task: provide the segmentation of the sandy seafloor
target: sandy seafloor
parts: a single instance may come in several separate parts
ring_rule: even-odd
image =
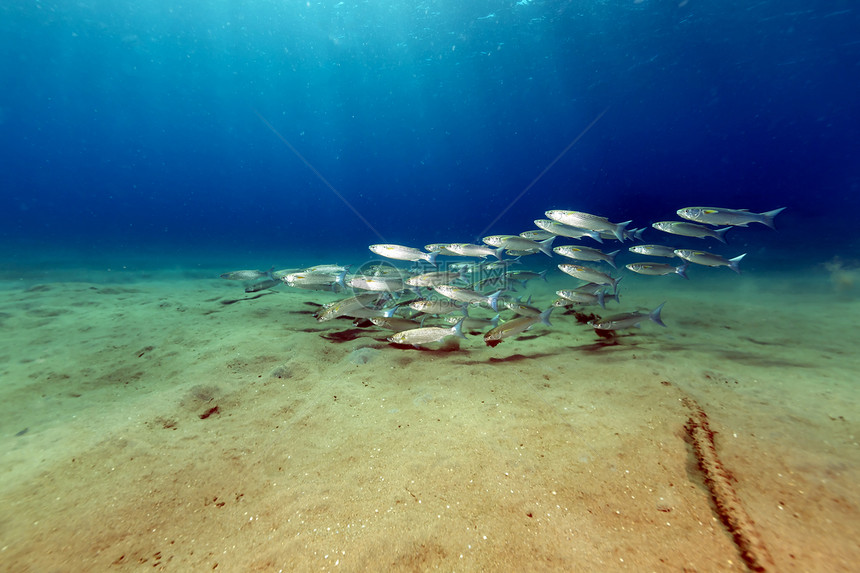
[[[855,571],[860,558],[860,390],[858,386],[860,294],[846,281],[836,290],[823,273],[732,273],[727,269],[698,269],[689,282],[674,276],[626,278],[622,311],[666,301],[664,329],[650,322],[612,346],[600,343],[591,329],[560,313],[521,337],[489,349],[478,336],[432,351],[394,348],[380,329],[354,330],[350,320],[316,323],[311,303],[335,300],[332,294],[289,290],[231,304],[224,301],[245,297],[240,284],[216,279],[223,268],[193,272],[4,274],[0,301],[0,570],[20,572],[135,570],[198,571],[743,571],[746,567],[714,509],[683,428],[690,412],[679,401],[684,394],[694,397],[708,414],[722,462],[733,475],[736,490],[779,571]],[[534,286],[539,301],[549,302],[552,288],[572,284],[559,275],[555,284]]]

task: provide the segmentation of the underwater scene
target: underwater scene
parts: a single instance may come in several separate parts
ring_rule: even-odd
[[[860,9],[850,0],[777,2],[477,0],[45,1],[11,1],[0,6],[0,416],[0,571],[699,571],[852,572],[860,561],[860,215]]]

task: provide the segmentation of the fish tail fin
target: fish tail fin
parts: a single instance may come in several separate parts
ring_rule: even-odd
[[[685,262],[685,263],[675,268],[675,272],[683,278],[689,280],[689,278],[686,273],[687,268],[688,268],[690,263],[689,262]]]
[[[774,218],[786,208],[785,207],[777,209],[771,211],[760,213],[762,219],[760,222],[772,229],[776,229],[774,222]]]
[[[595,231],[590,231],[586,233],[585,232],[585,236],[588,236],[593,239],[599,243],[603,244],[603,238],[601,237],[599,232]]]
[[[430,252],[432,253],[428,253],[428,255],[426,258],[427,262],[435,266],[436,264],[436,257],[437,257],[439,253],[437,252]]]
[[[546,277],[548,271],[545,269],[539,273],[540,277],[544,282],[548,282]]]
[[[383,312],[383,317],[388,318],[390,318],[394,316],[399,307],[400,306],[396,305],[388,309]]]
[[[503,291],[499,290],[492,294],[487,297],[488,303],[493,310],[493,311],[498,312],[498,300]]]
[[[620,249],[613,252],[609,253],[606,254],[607,258],[607,262],[614,268],[617,269],[616,262],[615,264],[615,259],[616,255],[620,252]]]
[[[541,322],[547,326],[552,326],[549,320],[550,313],[556,308],[553,306],[551,306],[539,314],[539,317]]]
[[[540,247],[540,251],[552,258],[553,254],[552,248],[552,244],[556,238],[556,236],[554,236],[539,242]]]
[[[600,290],[597,294],[597,296],[598,302],[601,307],[605,309],[605,303],[606,291],[604,290]]]
[[[467,317],[463,317],[456,323],[452,330],[453,334],[461,338],[466,338],[465,334],[462,331],[462,326],[466,318]]]
[[[654,322],[661,326],[666,327],[661,318],[661,312],[665,303],[664,301],[657,307],[649,313],[649,318]]]
[[[620,277],[618,277],[615,281],[615,282],[613,291],[616,295],[618,291],[618,283],[620,283],[623,279],[624,277],[622,276]]]
[[[714,231],[717,235],[717,239],[721,242],[725,244],[727,243],[725,236],[728,231],[732,228],[730,225],[729,227],[725,227],[720,229],[715,229]]]
[[[616,237],[620,242],[624,242],[625,238],[625,230],[627,226],[633,221],[629,220],[624,222],[617,224],[613,232]]]
[[[741,274],[741,271],[739,267],[740,261],[747,255],[745,253],[729,260],[729,266],[735,273]]]

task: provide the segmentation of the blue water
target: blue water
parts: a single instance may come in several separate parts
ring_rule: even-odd
[[[422,1],[229,2],[224,0],[39,2],[14,0],[0,6],[0,236],[5,264],[22,265],[48,251],[84,259],[105,253],[138,254],[157,264],[168,257],[276,264],[275,257],[332,252],[367,253],[365,245],[382,241],[418,246],[434,242],[472,241],[484,234],[521,232],[550,208],[578,209],[645,226],[691,204],[760,210],[788,207],[777,219],[778,233],[758,226],[744,230],[744,239],[764,249],[758,258],[788,263],[810,253],[821,259],[856,252],[860,179],[860,10],[852,0],[727,2]],[[652,229],[646,237],[655,242],[665,237]]]

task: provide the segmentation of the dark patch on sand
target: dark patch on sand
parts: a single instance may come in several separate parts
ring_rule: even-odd
[[[70,310],[62,308],[39,308],[28,311],[27,314],[31,316],[43,318],[48,318],[60,316],[71,312]]]
[[[237,299],[226,299],[219,301],[224,305],[231,305],[238,302],[243,301],[248,301],[257,299],[264,296],[277,293],[270,291],[266,291],[254,296]]]
[[[742,336],[738,338],[747,341],[757,345],[772,346],[770,345],[777,346],[786,346],[786,344],[781,342],[766,341],[754,339],[754,338],[746,336]]]
[[[373,361],[381,354],[381,350],[371,347],[362,347],[354,350],[347,355],[346,358],[350,363],[357,365],[363,365]]]
[[[341,343],[357,339],[368,334],[365,330],[358,328],[353,328],[342,331],[332,332],[320,336],[321,337],[332,342]]]
[[[105,295],[134,294],[144,292],[139,289],[134,288],[116,287],[92,287],[98,294]]]
[[[203,420],[207,419],[212,416],[220,413],[220,409],[217,405],[207,409],[206,411],[199,415],[199,419]]]
[[[531,355],[515,354],[505,357],[491,357],[487,362],[494,363],[515,362],[538,359],[552,356],[556,353],[536,353]]]
[[[140,350],[136,353],[138,358],[140,358],[154,350],[156,348],[153,346],[146,346]]]
[[[215,385],[205,385],[201,384],[193,387],[186,393],[180,402],[180,407],[188,411],[197,412],[204,411],[214,406],[214,402],[222,393],[220,388]]]

